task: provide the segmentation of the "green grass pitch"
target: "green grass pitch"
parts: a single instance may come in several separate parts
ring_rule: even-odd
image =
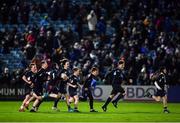
[[[162,111],[162,104],[160,103],[149,103],[127,102],[120,102],[118,105],[118,109],[114,108],[112,104],[109,104],[109,106],[107,112],[103,112],[101,108],[103,102],[95,102],[94,106],[96,110],[100,111],[96,113],[90,113],[89,110],[88,102],[81,102],[79,103],[79,107],[80,113],[69,113],[67,112],[67,108],[65,102],[60,102],[59,104],[60,112],[58,112],[51,110],[51,108],[53,104],[53,102],[46,102],[42,103],[38,112],[34,113],[30,113],[27,109],[26,112],[18,112],[19,106],[20,108],[21,103],[20,101],[16,101],[12,102],[1,101],[0,104],[0,121],[3,122],[7,121],[12,122],[12,121],[17,122],[51,122],[103,122],[127,122],[131,121],[138,122],[142,121],[143,122],[150,122],[148,121],[157,122],[171,122],[175,121],[180,122],[180,104],[176,103],[169,103],[169,108],[171,112],[170,114],[164,114]]]

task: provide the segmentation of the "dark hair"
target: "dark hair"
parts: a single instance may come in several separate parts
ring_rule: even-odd
[[[125,63],[124,60],[120,60],[118,63],[120,66],[120,64],[124,64]]]
[[[31,61],[30,65],[33,64],[35,64],[36,65],[38,70],[41,68],[41,60],[38,58],[33,58]]]
[[[31,67],[37,64],[33,63],[30,63],[29,68],[33,68]]]
[[[56,69],[58,65],[57,63],[53,63],[52,65],[52,69]]]
[[[163,66],[161,67],[160,67],[159,71],[162,72],[163,72],[164,68],[165,70],[166,68],[167,67]]]
[[[91,69],[91,73],[95,71],[96,71],[100,70],[96,67],[92,67]]]
[[[73,67],[73,72],[75,72],[79,70],[78,66],[77,68],[76,66],[74,69]]]
[[[42,64],[47,63],[47,61],[46,60],[42,60],[41,63]]]
[[[69,62],[69,60],[65,58],[65,59],[60,60],[61,66],[63,66],[67,63],[65,62]]]

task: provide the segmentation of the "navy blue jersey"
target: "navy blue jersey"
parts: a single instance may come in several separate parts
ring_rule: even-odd
[[[92,74],[90,74],[86,77],[88,78],[86,79],[84,84],[83,87],[86,88],[90,88],[91,86],[95,86],[98,80],[98,78]]]
[[[126,79],[125,75],[123,71],[119,69],[115,69],[111,71],[109,75],[112,77],[110,77],[112,82],[111,81],[112,85],[121,85],[123,80],[127,80]]]
[[[70,78],[70,79],[69,83],[73,85],[76,85],[76,88],[69,86],[69,90],[72,91],[76,91],[78,87],[78,83],[80,83],[80,81],[79,77],[78,77],[74,75],[73,74]]]
[[[59,86],[60,87],[66,87],[67,83],[69,80],[70,79],[66,80],[62,80],[64,79],[60,77],[60,81]],[[61,74],[66,74],[68,78],[70,75],[70,74],[68,70],[67,69],[63,69],[60,73],[60,75],[61,77]]]
[[[34,83],[36,79],[36,73],[34,73],[31,71],[26,71],[24,74],[24,75],[28,81],[32,81],[30,82]],[[29,84],[25,82],[25,85],[29,86]]]
[[[56,85],[59,78],[59,74],[58,69],[53,69],[49,71],[49,75],[50,79],[49,81],[49,85],[55,86]]]
[[[42,91],[43,89],[43,84],[47,81],[48,75],[46,70],[44,69],[39,69],[41,70],[37,72],[39,73],[36,74],[36,80],[34,84],[34,90],[38,91]]]
[[[161,73],[158,77],[156,81],[157,83],[161,88],[163,91],[165,88],[166,83],[167,85],[166,76],[166,75]]]

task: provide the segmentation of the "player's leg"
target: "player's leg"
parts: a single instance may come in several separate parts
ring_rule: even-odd
[[[72,98],[74,98],[74,112],[79,112],[78,107],[79,98],[78,95],[76,95]]]
[[[159,96],[152,96],[152,97],[155,101],[160,102],[161,101],[161,97]]]
[[[68,108],[68,112],[73,112],[73,108],[72,110],[69,102],[69,95],[67,93],[65,94],[64,95],[66,99],[66,103]]]
[[[74,98],[70,96],[69,101],[69,103],[73,103],[74,102]]]
[[[37,107],[38,105],[42,100],[43,99],[41,95],[43,94],[40,92],[35,92],[34,91],[33,96],[36,100],[35,100],[31,109],[30,112],[36,112],[37,111]]]
[[[24,105],[27,109],[29,107],[29,103],[35,99],[35,98],[32,93],[31,96],[25,103]]]
[[[62,94],[60,93],[56,94],[59,95],[56,97],[59,97],[55,99],[54,104],[52,108],[54,110],[59,111],[58,106],[57,108],[58,103],[61,98]]]
[[[90,112],[96,112],[98,111],[94,110],[93,102],[94,100],[91,90],[88,90],[87,93],[87,97],[89,98],[89,102]]]
[[[162,97],[164,109],[164,113],[170,113],[170,112],[167,107],[167,95],[166,95]]]
[[[37,112],[39,108],[43,101],[43,99],[41,100],[39,100],[38,104],[36,106],[36,110]]]
[[[82,91],[82,97],[78,98],[82,101],[87,101],[87,99],[88,91],[83,88]]]
[[[49,97],[57,99],[60,98],[60,95],[52,93],[48,95],[50,96]]]
[[[116,109],[117,107],[118,101],[124,97],[125,93],[118,93],[117,95],[119,96],[115,97],[117,98],[113,100],[112,103]]]
[[[24,109],[24,108],[28,109],[28,105],[26,105],[26,103],[32,96],[32,90],[29,86],[25,86],[25,99],[24,99],[22,104],[19,110],[21,112],[22,111],[23,113]]]
[[[116,100],[115,98],[112,102],[115,108],[117,108],[118,101],[123,98],[124,98],[125,94],[125,91],[121,86],[119,90],[120,94],[119,92],[117,97],[116,98]]]
[[[161,101],[160,91],[158,89],[156,93],[154,94],[156,95],[152,95],[150,92],[146,92],[144,96],[145,97],[152,98],[156,101],[158,102]]]
[[[32,108],[31,108],[30,112],[36,112],[37,111],[37,107],[36,107],[40,101],[39,99],[36,99],[33,104]]]
[[[24,112],[25,104],[29,99],[30,98],[30,94],[26,95],[24,100],[23,101],[22,105],[20,107],[19,112]],[[27,108],[28,110],[28,107]]]
[[[118,92],[119,91],[115,88],[114,87],[112,91],[111,92],[111,93],[107,99],[105,103],[102,107],[103,111],[106,112],[108,104],[109,104],[114,97]]]

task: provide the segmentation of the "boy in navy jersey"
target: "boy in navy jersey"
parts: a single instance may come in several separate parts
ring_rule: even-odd
[[[125,91],[123,87],[121,85],[123,81],[127,79],[124,74],[125,61],[124,60],[120,60],[118,63],[118,67],[110,72],[109,75],[111,76],[112,80],[111,79],[112,83],[111,81],[112,85],[112,89],[111,93],[105,103],[102,107],[103,111],[106,112],[108,104],[111,102],[111,100],[112,102],[113,104],[117,109],[117,103],[120,99],[124,97],[125,93]],[[118,94],[119,94],[118,97],[114,100],[112,101],[113,98]]]
[[[170,112],[167,108],[167,82],[166,77],[167,71],[165,67],[161,67],[159,71],[156,73],[156,77],[152,77],[153,80],[156,87],[157,91],[155,95],[151,95],[149,92],[145,92],[147,93],[143,96],[147,97],[155,99],[154,100],[159,102],[160,100],[161,102],[161,98],[163,100],[164,112],[165,113],[170,113]]]
[[[25,107],[25,103],[31,98],[32,94],[32,89],[34,85],[35,79],[35,74],[37,73],[37,69],[36,64],[32,63],[29,65],[30,69],[31,70],[26,71],[22,77],[23,81],[24,79],[25,85],[25,99],[24,99],[22,104],[19,110],[19,112],[24,112]]]
[[[79,99],[77,91],[79,85],[80,88],[82,86],[79,84],[80,82],[80,78],[79,77],[80,73],[80,69],[78,68],[74,68],[73,70],[73,74],[70,78],[70,81],[68,82],[69,88],[68,89],[70,97],[69,102],[74,102],[74,112],[79,112],[78,107],[78,105]]]
[[[98,80],[97,76],[99,75],[99,69],[97,67],[93,67],[90,72],[90,73],[87,77],[84,84],[83,85],[83,89],[82,90],[84,99],[87,100],[87,96],[89,99],[90,112],[96,112],[98,111],[94,110],[93,103],[93,99],[94,101],[93,96],[91,90],[92,90],[92,86],[94,86],[95,88],[96,83]]]

